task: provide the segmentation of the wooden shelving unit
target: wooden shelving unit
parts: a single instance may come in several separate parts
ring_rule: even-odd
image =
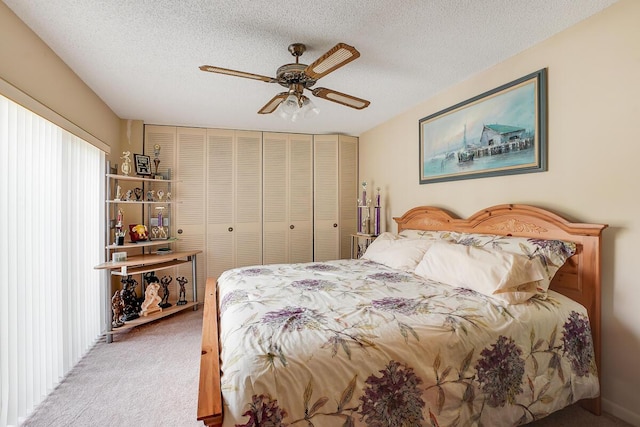
[[[105,177],[106,187],[106,217],[107,231],[105,251],[107,261],[93,268],[103,270],[107,276],[105,294],[104,292],[106,338],[108,343],[112,342],[112,334],[123,332],[140,325],[155,321],[187,309],[197,310],[198,306],[197,297],[197,285],[196,256],[201,250],[187,251],[175,251],[169,246],[179,240],[170,235],[168,239],[157,239],[133,242],[128,240],[121,245],[116,245],[113,230],[114,219],[120,204],[133,205],[138,205],[142,207],[142,222],[150,228],[151,216],[148,211],[153,210],[152,205],[165,205],[169,214],[173,203],[180,203],[173,200],[147,200],[147,196],[144,190],[146,185],[154,184],[151,188],[160,187],[170,193],[172,184],[179,181],[122,175],[107,173]],[[112,325],[111,288],[111,276],[126,277],[130,275],[142,275],[146,273],[168,269],[191,262],[191,281],[193,296],[192,301],[179,305],[174,301],[170,301],[173,305],[160,311],[125,322],[123,326],[113,329]],[[135,182],[141,184],[144,200],[127,200],[115,199],[115,190],[121,182]],[[119,261],[111,261],[114,252],[127,252],[127,260]],[[169,251],[159,253],[153,249],[164,246]],[[144,296],[144,278],[139,281]],[[169,215],[170,220],[166,228],[172,231],[171,216]],[[107,171],[111,165],[107,162]]]

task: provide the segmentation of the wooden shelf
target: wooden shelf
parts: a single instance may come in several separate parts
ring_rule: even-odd
[[[179,239],[173,237],[168,239],[162,240],[151,240],[135,242],[126,242],[122,245],[116,245],[114,244],[106,246],[106,249],[128,249],[158,246],[175,242]]]
[[[107,334],[113,334],[121,332],[127,331],[133,328],[171,315],[190,308],[195,307],[194,310],[197,309],[198,302],[188,302],[184,305],[176,305],[174,302],[173,305],[159,312],[156,312],[147,316],[140,316],[139,318],[129,321],[125,322],[123,326],[119,327],[107,332]]]
[[[106,203],[121,204],[168,204],[179,203],[177,202],[172,200],[166,201],[154,201],[132,200],[128,201],[124,200],[106,200]]]
[[[181,181],[175,180],[166,180],[162,179],[146,178],[139,176],[132,176],[113,174],[106,174],[107,178],[110,178],[118,180],[129,181],[155,182],[160,183],[176,183]]]
[[[131,268],[123,267],[118,271],[116,270],[112,270],[111,275],[124,276],[136,274],[143,274],[148,272],[161,270],[169,268],[189,262],[189,260],[174,260],[155,264],[150,264],[138,267]]]
[[[167,254],[143,254],[130,256],[124,261],[115,262],[111,261],[95,266],[94,269],[119,269],[124,266],[125,267],[139,266],[145,264],[157,264],[176,259],[195,255],[203,251],[198,250],[190,251],[175,252]]]

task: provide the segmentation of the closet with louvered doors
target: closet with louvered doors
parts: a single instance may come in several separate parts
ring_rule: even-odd
[[[313,259],[313,135],[273,133],[264,132],[263,137],[263,264],[311,262]]]
[[[229,268],[262,264],[262,132],[215,129],[206,129],[206,161],[205,190],[202,202],[206,204],[206,235],[207,277],[216,277]]]
[[[314,135],[314,261],[323,261],[350,257],[351,249],[350,235],[356,230],[356,212],[358,185],[358,138],[344,135]]]

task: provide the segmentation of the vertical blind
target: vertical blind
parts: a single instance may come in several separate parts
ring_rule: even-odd
[[[101,306],[100,297],[103,278],[93,267],[103,260],[104,234],[104,192],[103,188],[104,152],[0,95],[0,427],[19,425],[59,382],[95,342],[101,333]]]

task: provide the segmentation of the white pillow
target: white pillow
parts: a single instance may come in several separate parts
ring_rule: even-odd
[[[538,293],[538,281],[545,278],[544,273],[537,262],[531,260],[525,256],[496,250],[490,250],[469,246],[439,242],[433,242],[415,269],[417,275],[453,286],[467,288],[491,297],[500,299],[510,304],[516,304],[525,302]]]
[[[394,234],[386,232],[377,237],[369,246],[361,258],[380,263],[392,268],[399,269],[404,271],[413,272],[415,268],[422,259],[426,251],[433,242],[424,240],[400,238]]]

